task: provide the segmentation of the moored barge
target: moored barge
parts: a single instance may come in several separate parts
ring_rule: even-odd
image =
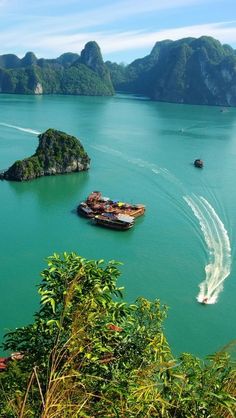
[[[121,214],[128,215],[135,218],[140,216],[145,213],[145,206],[141,204],[131,204],[115,200],[111,200],[110,198],[102,196],[101,192],[95,191],[90,194],[85,201],[82,202],[78,205],[77,210],[78,214],[80,214],[86,217],[91,218],[99,214],[106,213]]]
[[[122,230],[126,230],[132,228],[134,225],[134,218],[127,215],[124,215],[120,214],[116,215],[111,213],[102,213],[104,214],[96,215],[93,219],[94,223],[100,226],[101,226],[113,229]]]
[[[77,208],[77,213],[85,217],[93,219],[96,224],[108,227],[109,228],[124,230],[125,229],[130,229],[134,224],[134,219],[144,214],[145,212],[145,206],[142,204],[132,204],[116,200],[112,200],[108,197],[103,197],[100,191],[93,191],[86,199],[86,200],[80,203]]]

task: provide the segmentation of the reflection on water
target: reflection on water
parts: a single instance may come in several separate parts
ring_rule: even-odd
[[[78,193],[82,193],[86,186],[89,180],[89,171],[84,172],[66,174],[62,175],[52,176],[47,176],[30,181],[22,182],[16,182],[10,181],[8,182],[9,186],[15,194],[20,196],[26,194],[30,194],[35,195],[40,205],[44,205],[48,207],[55,205],[62,202],[71,201],[71,199],[77,197]]]

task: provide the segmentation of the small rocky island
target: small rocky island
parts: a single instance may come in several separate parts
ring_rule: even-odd
[[[54,129],[48,129],[47,131],[39,135],[39,144],[34,155],[23,160],[16,161],[8,170],[1,174],[1,179],[16,181],[21,181],[34,179],[38,177],[52,175],[68,173],[88,170],[90,163],[90,159],[80,141],[75,137]]]

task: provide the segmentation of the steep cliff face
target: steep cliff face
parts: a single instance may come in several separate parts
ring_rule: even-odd
[[[84,49],[82,50],[81,55],[80,62],[85,65],[98,74],[109,83],[111,83],[110,74],[108,69],[104,63],[103,60],[102,56],[101,51],[98,45],[95,41],[91,41],[86,44]]]
[[[210,37],[202,37],[198,39],[192,38],[187,38],[176,41],[168,41],[157,42],[150,54],[142,59],[136,60],[126,67],[117,66],[117,64],[107,63],[110,70],[112,79],[115,89],[126,92],[139,93],[146,95],[154,100],[183,103],[215,105],[232,106],[236,106],[236,55],[234,50],[227,45],[221,45],[220,42]]]
[[[0,56],[0,92],[5,93],[38,94],[67,94],[90,95],[111,95],[115,93],[110,78],[109,71],[103,61],[100,49],[96,42],[90,42],[85,45],[80,57],[78,54],[66,53],[55,59],[37,59],[33,52],[27,52],[25,56],[21,59],[14,55],[9,54]]]
[[[104,67],[104,66],[102,57],[100,49],[98,45],[95,41],[91,41],[86,44],[84,49],[82,50],[81,55],[80,62],[86,65],[92,69],[92,70],[102,74]]]
[[[37,58],[33,52],[27,52],[21,61],[21,66],[24,67],[35,65],[37,64]]]
[[[18,181],[30,180],[42,176],[68,173],[88,170],[90,162],[90,159],[87,154],[82,145],[78,139],[63,132],[51,129],[49,129],[44,133],[39,135],[39,145],[34,155],[26,159],[20,161],[16,161],[6,172],[1,175],[2,179]]]
[[[36,86],[35,87],[34,92],[37,96],[38,93],[39,95],[43,94],[43,88],[41,83],[37,82]]]

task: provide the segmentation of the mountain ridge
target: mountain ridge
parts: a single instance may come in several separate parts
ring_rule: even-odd
[[[13,54],[8,54],[0,56],[0,93],[40,94],[68,94],[91,95],[111,95],[115,93],[110,78],[110,74],[103,60],[99,46],[95,41],[90,41],[85,46],[81,54],[69,53],[65,53],[55,59],[46,59],[42,58],[38,59],[33,52],[27,52],[22,59]]]
[[[154,100],[167,102],[197,104],[228,106],[236,106],[236,51],[228,45],[223,45],[217,40],[211,37],[203,36],[199,38],[184,38],[177,41],[166,40],[156,43],[151,51],[151,53],[143,58],[134,60],[131,64],[124,66],[114,63],[106,62],[111,74],[111,77],[115,90],[130,93],[143,94]]]
[[[142,94],[154,100],[167,102],[227,106],[236,106],[236,52],[231,46],[222,44],[217,40],[208,36],[203,36],[199,38],[188,37],[174,41],[169,39],[156,42],[149,54],[142,58],[138,58],[127,65],[119,64],[108,61],[104,62],[102,56],[100,48],[95,41],[91,41],[86,44],[80,55],[72,52],[67,52],[54,59],[37,58],[33,52],[27,52],[22,59],[13,54],[0,55],[0,93],[43,94],[58,94],[95,95],[113,95],[117,90],[125,93]]]

